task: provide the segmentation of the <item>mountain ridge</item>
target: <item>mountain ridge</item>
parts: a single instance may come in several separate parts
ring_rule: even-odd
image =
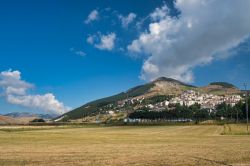
[[[59,115],[53,114],[38,114],[27,112],[12,112],[10,113],[4,114],[3,116],[11,117],[14,118],[18,118],[31,117],[35,117],[45,119],[52,119],[58,116]]]
[[[107,97],[106,97],[89,102],[60,116],[54,119],[58,119],[63,117],[67,117],[67,119],[78,119],[87,116],[96,114],[97,112],[101,110],[99,109],[110,104],[125,100],[129,98],[147,98],[159,95],[172,95],[177,96],[187,90],[193,90],[198,91],[202,93],[212,93],[216,94],[221,95],[228,93],[233,94],[240,93],[240,90],[233,85],[228,83],[223,82],[225,84],[221,84],[222,82],[216,82],[203,87],[198,87],[184,83],[180,81],[170,78],[163,77],[159,77],[151,82],[131,88],[129,90]],[[222,86],[225,85],[230,85],[230,87],[226,86]]]
[[[170,82],[177,83],[181,85],[193,87],[197,87],[189,84],[187,84],[185,83],[172,78],[164,77],[160,77],[151,82],[156,82],[165,81]]]

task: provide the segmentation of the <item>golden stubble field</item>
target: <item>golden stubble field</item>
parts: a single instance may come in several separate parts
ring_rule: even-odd
[[[21,130],[17,127],[12,132],[0,127],[0,165],[37,165],[68,165],[90,165],[94,166],[105,165],[146,165],[150,166],[155,165],[243,165],[250,165],[250,135],[220,135],[223,131],[223,126],[209,125],[202,125],[200,126],[172,126],[124,127],[88,127],[74,128],[70,127],[62,128],[55,127],[45,128],[30,128],[26,131]]]

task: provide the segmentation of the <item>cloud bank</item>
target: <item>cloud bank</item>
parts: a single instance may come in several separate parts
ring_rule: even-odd
[[[21,79],[21,72],[19,71],[15,71],[10,70],[6,71],[2,71],[0,74],[0,87],[3,91],[3,95],[9,103],[23,106],[27,107],[55,113],[60,114],[64,113],[70,109],[69,107],[65,107],[63,103],[58,101],[52,93],[47,93],[43,95],[37,95],[39,94],[32,95],[27,92],[30,89],[34,87],[34,85],[27,82]]]
[[[208,64],[214,60],[220,58],[229,56],[229,50],[235,47],[249,37],[250,33],[250,1],[248,0],[194,0],[176,0],[175,5],[176,9],[180,11],[180,15],[173,17],[169,16],[167,6],[164,5],[160,8],[156,8],[154,12],[150,14],[152,22],[146,31],[140,34],[141,35],[126,47],[130,52],[147,55],[144,63],[142,67],[141,78],[148,80],[156,79],[156,77],[163,76],[174,78],[186,82],[193,82],[194,78],[192,70],[198,66]]]

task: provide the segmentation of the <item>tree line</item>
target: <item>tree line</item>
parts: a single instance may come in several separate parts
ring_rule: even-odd
[[[193,105],[188,107],[188,106],[177,104],[171,108],[162,110],[163,111],[155,111],[145,107],[142,108],[130,113],[128,117],[131,119],[148,119],[152,120],[161,119],[179,119],[183,118],[198,121],[212,119],[217,120],[222,119],[234,121],[243,120],[247,119],[246,118],[246,104],[241,101],[234,106],[224,103],[221,104],[216,106],[215,110],[204,109],[198,104],[197,103]],[[248,100],[248,106],[250,106],[250,100]]]

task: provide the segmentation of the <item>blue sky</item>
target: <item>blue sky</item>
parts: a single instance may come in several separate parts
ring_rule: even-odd
[[[58,111],[44,105],[48,102],[53,103],[58,110],[75,108],[89,101],[121,92],[137,85],[142,84],[160,76],[169,76],[199,86],[205,85],[213,81],[226,81],[232,83],[241,88],[243,82],[250,82],[250,57],[249,22],[244,23],[244,15],[248,16],[247,9],[250,9],[249,3],[245,4],[240,14],[236,14],[237,6],[239,10],[241,3],[232,5],[225,0],[225,5],[221,2],[206,4],[184,4],[189,1],[175,4],[171,1],[153,0],[124,0],[120,1],[112,0],[88,0],[84,1],[48,0],[38,1],[18,0],[2,0],[0,4],[0,69],[3,79],[11,80],[1,84],[0,113],[24,111],[48,113]],[[212,19],[213,13],[201,13],[198,18],[201,7],[208,10],[213,7],[224,12],[227,17]],[[213,22],[223,25],[221,31],[216,27],[212,28],[206,25],[213,26]],[[188,28],[196,32],[191,32],[177,26],[187,24]],[[15,88],[18,92],[7,93],[7,88]],[[217,34],[219,39],[209,37]],[[198,36],[199,32],[203,32],[204,36]],[[164,45],[168,41],[174,44]],[[143,36],[148,40],[142,41]],[[190,18],[195,21],[189,23]],[[183,37],[189,40],[179,39]],[[41,104],[39,100],[46,102]],[[196,22],[200,19],[205,21]],[[10,81],[12,85],[7,85]],[[152,23],[152,29],[149,28]]]

